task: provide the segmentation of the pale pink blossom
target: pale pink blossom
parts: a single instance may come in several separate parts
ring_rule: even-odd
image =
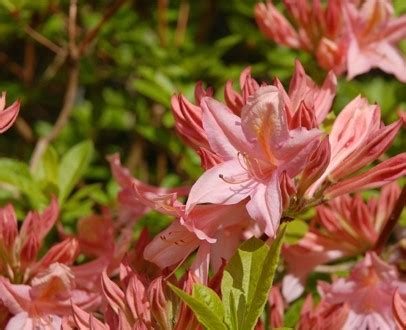
[[[6,328],[7,330],[20,329],[30,329],[38,327],[42,329],[60,329],[63,315],[69,315],[71,311],[71,302],[80,305],[89,306],[96,297],[90,296],[85,292],[75,289],[74,280],[74,275],[68,266],[58,263],[53,263],[45,270],[39,273],[31,280],[30,285],[18,284],[11,284],[8,279],[0,276],[0,299],[13,316],[8,322]]]
[[[288,266],[288,273],[283,280],[283,294],[288,301],[292,301],[303,293],[307,277],[317,266],[334,261],[343,257],[357,256],[373,247],[392,211],[400,192],[399,185],[395,182],[383,187],[381,193],[378,198],[372,197],[366,203],[359,194],[351,198],[348,194],[337,198],[316,208],[317,215],[311,222],[309,230],[300,241],[292,245],[284,245],[282,253],[284,259]]]
[[[348,305],[349,311],[345,324],[343,325],[343,329],[366,329],[370,330],[387,329],[395,329],[395,323],[392,308],[392,300],[396,289],[403,299],[406,297],[406,283],[400,280],[396,268],[384,262],[374,253],[367,253],[364,259],[359,262],[352,270],[349,278],[340,278],[334,281],[331,285],[324,282],[320,284],[323,300],[330,304],[340,304],[344,303]]]
[[[272,86],[260,87],[251,97],[241,111],[241,118],[237,116],[222,104],[215,100],[207,97],[202,99],[203,117],[203,126],[207,134],[211,149],[223,158],[224,162],[213,167],[204,173],[193,186],[189,195],[186,210],[188,214],[198,204],[207,203],[229,205],[236,204],[249,197],[246,207],[249,214],[269,236],[275,236],[282,212],[282,205],[279,179],[284,171],[292,178],[303,170],[309,153],[317,146],[320,134],[320,130],[314,129],[307,130],[301,126],[290,131],[282,98],[277,87]]]
[[[347,54],[347,76],[349,80],[355,76],[367,72],[373,68],[378,68],[390,74],[394,74],[399,81],[406,82],[406,61],[403,54],[396,46],[406,35],[406,14],[398,18],[393,18],[394,10],[391,0],[365,0],[358,7],[354,2],[348,1],[345,2],[344,9],[349,39],[349,44]]]
[[[255,17],[258,25],[263,34],[277,43],[290,48],[299,49],[315,54],[317,60],[322,67],[329,70],[333,69],[336,74],[341,74],[345,69],[346,52],[348,40],[343,32],[345,28],[342,16],[342,1],[338,0],[330,0],[324,8],[319,0],[307,1],[308,0],[293,1],[285,0],[284,4],[293,22],[293,24],[278,11],[271,1],[264,3],[258,3],[255,7]]]
[[[154,263],[162,268],[180,265],[193,251],[198,250],[196,258],[190,269],[206,284],[208,278],[209,263],[215,272],[219,271],[223,260],[229,260],[243,239],[253,235],[252,227],[253,223],[246,210],[243,202],[236,205],[197,205],[189,214],[185,214],[185,206],[176,200],[176,195],[150,195],[146,196],[134,187],[134,199],[164,214],[176,217],[170,226],[157,235],[146,247],[144,253],[145,259]]]
[[[361,1],[343,0],[330,0],[324,7],[320,0],[306,1],[308,0],[293,1],[285,0],[284,4],[293,24],[278,11],[271,1],[265,3],[258,3],[255,8],[255,15],[258,26],[265,36],[273,40],[277,43],[295,49],[300,49],[313,54],[321,67],[333,71],[337,74],[341,74],[347,71],[347,78],[351,79],[374,68],[378,68],[388,73],[393,74],[402,82],[406,82],[406,62],[404,56],[397,46],[406,34],[406,14],[394,19],[393,3],[389,0],[365,0]]]

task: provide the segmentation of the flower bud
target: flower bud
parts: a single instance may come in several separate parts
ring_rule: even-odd
[[[305,168],[302,173],[299,183],[298,188],[298,196],[300,197],[304,195],[306,191],[323,173],[326,169],[330,161],[330,148],[329,139],[326,137],[320,144],[316,150],[311,154],[308,160]]]
[[[169,317],[169,310],[170,306],[168,301],[165,295],[164,288],[164,282],[162,276],[160,276],[152,281],[148,289],[147,293],[151,308],[151,312],[155,320],[158,324],[160,329],[171,329],[171,325]]]
[[[0,210],[0,239],[4,247],[8,252],[14,246],[15,239],[18,233],[17,228],[17,222],[15,212],[13,206],[10,204]]]

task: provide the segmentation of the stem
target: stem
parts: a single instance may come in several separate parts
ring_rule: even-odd
[[[48,146],[59,134],[66,124],[73,108],[74,103],[76,98],[78,88],[79,74],[79,66],[77,62],[73,62],[71,66],[69,73],[67,88],[65,93],[64,102],[60,113],[57,120],[50,133],[44,137],[40,139],[36,145],[31,159],[30,166],[31,171],[35,171],[37,167],[39,161],[46,150]]]
[[[392,212],[387,221],[375,245],[373,249],[377,254],[381,253],[393,229],[397,223],[400,217],[402,211],[406,204],[406,185],[404,185],[400,195],[394,207]]]

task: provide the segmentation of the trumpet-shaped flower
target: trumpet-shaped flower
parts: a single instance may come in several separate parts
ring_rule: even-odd
[[[275,79],[274,85],[278,88],[281,94],[283,101],[289,128],[291,129],[300,127],[313,128],[318,126],[324,119],[331,109],[332,103],[335,96],[337,80],[332,71],[328,74],[322,86],[318,87],[315,83],[305,72],[299,61],[296,61],[295,71],[287,93],[279,80]],[[207,134],[203,124],[203,111],[201,102],[204,96],[212,96],[213,93],[210,87],[206,92],[202,87],[201,81],[196,85],[195,92],[196,105],[190,102],[181,94],[172,97],[172,109],[174,114],[177,132],[189,145],[197,151],[201,158],[203,168],[208,169],[224,161],[223,157],[214,150],[210,145]],[[237,116],[241,117],[241,113],[243,108],[247,103],[250,96],[260,88],[260,84],[251,77],[251,69],[248,67],[241,72],[239,85],[241,87],[239,92],[233,89],[233,84],[231,80],[227,81],[224,90],[224,98],[226,106]],[[262,84],[262,86],[267,86],[267,84]]]
[[[309,230],[301,240],[296,244],[284,246],[282,255],[288,266],[289,273],[283,278],[283,294],[288,301],[294,300],[303,292],[307,275],[319,265],[334,261],[343,257],[355,256],[365,252],[375,244],[383,228],[391,213],[400,192],[399,187],[396,182],[382,188],[379,198],[370,198],[366,204],[359,194],[352,198],[348,195],[341,196],[323,205],[317,207],[317,215],[312,221]]]
[[[62,317],[70,314],[70,306],[72,302],[78,305],[88,308],[97,297],[88,295],[83,291],[74,289],[74,276],[71,270],[68,266],[58,263],[53,263],[45,270],[37,274],[31,281],[30,285],[17,284],[12,284],[6,279],[0,276],[0,299],[4,305],[13,316],[8,322],[5,329],[9,330],[18,329],[33,329],[37,328],[46,329],[58,329],[61,327]]]
[[[215,204],[229,205],[236,204],[249,197],[246,207],[249,214],[269,236],[275,236],[282,212],[282,199],[279,181],[282,173],[286,172],[289,177],[293,177],[303,170],[308,156],[317,145],[321,132],[316,129],[308,130],[302,127],[291,130],[289,129],[281,95],[276,87],[272,86],[260,87],[251,97],[241,111],[241,118],[232,113],[227,107],[215,100],[207,97],[202,99],[203,117],[203,126],[207,134],[210,148],[224,159],[224,162],[212,167],[201,176],[192,188],[188,199],[186,209],[188,214],[198,204],[210,203]]]
[[[355,76],[367,72],[373,68],[378,68],[388,73],[395,75],[399,81],[406,82],[406,61],[400,50],[396,46],[406,35],[406,15],[396,18],[392,18],[394,13],[392,2],[389,0],[366,0],[358,7],[356,3],[349,1],[345,2],[344,8],[349,39],[349,43],[347,53],[347,76],[349,80]]]
[[[284,0],[284,4],[293,21],[295,29],[291,24],[276,8],[269,0],[267,4],[260,3],[256,5],[255,14],[258,26],[264,35],[278,43],[291,48],[301,49],[314,54],[320,66],[326,69],[332,69],[337,74],[341,74],[347,71],[347,78],[351,79],[374,68],[378,68],[388,73],[393,74],[402,82],[406,81],[406,62],[397,45],[406,34],[406,15],[393,19],[394,10],[390,0],[365,0],[361,1],[337,0],[328,1],[324,9],[320,0],[306,1],[290,1]]]
[[[364,259],[359,262],[353,269],[348,278],[339,278],[331,284],[323,283],[320,284],[324,301],[330,304],[340,304],[344,303],[348,306],[349,310],[348,316],[342,329],[395,329],[395,323],[392,308],[392,300],[396,290],[403,299],[406,297],[406,284],[400,280],[396,268],[386,263],[380,259],[373,253],[367,253]]]

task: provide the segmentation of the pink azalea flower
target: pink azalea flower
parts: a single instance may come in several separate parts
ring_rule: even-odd
[[[215,272],[219,270],[224,260],[229,260],[243,239],[252,236],[252,221],[246,211],[244,203],[230,206],[226,205],[197,205],[190,214],[185,214],[185,206],[176,200],[176,195],[171,194],[167,195],[146,196],[134,188],[134,199],[164,214],[177,217],[175,221],[167,228],[156,236],[146,247],[144,251],[145,259],[154,263],[161,268],[176,266],[183,262],[193,251],[198,250],[196,258],[190,269],[206,284],[208,278],[209,263]],[[230,218],[228,222],[223,221]]]
[[[318,61],[321,66],[326,69],[333,69],[337,75],[345,71],[346,49],[347,40],[343,34],[344,27],[341,8],[341,1],[337,0],[328,1],[327,5],[324,9],[319,0],[315,0],[310,3],[306,0],[300,1],[289,1],[285,0],[284,4],[293,21],[293,25],[278,11],[271,1],[264,3],[258,3],[255,8],[255,17],[258,25],[263,34],[277,43],[291,48],[304,50],[315,54]]]
[[[337,82],[335,75],[331,72],[328,74],[322,86],[318,87],[311,78],[307,76],[299,61],[296,61],[296,68],[290,84],[289,91],[286,92],[280,81],[276,78],[274,84],[279,90],[283,99],[289,128],[292,129],[300,127],[313,128],[318,126],[324,119],[331,109],[332,103],[335,96]],[[211,88],[206,91],[203,90],[201,82],[196,85],[195,91],[196,105],[191,103],[181,94],[172,98],[172,109],[174,114],[177,131],[180,136],[193,148],[197,151],[201,158],[203,168],[208,169],[224,161],[221,155],[215,152],[211,147],[208,140],[207,133],[203,125],[201,101],[204,96],[211,96],[213,93]],[[258,82],[251,77],[251,69],[248,67],[241,72],[240,79],[240,92],[233,89],[231,80],[227,81],[224,91],[224,99],[227,106],[234,114],[240,117],[242,109],[247,103],[249,96],[253,94],[260,86]]]
[[[336,0],[328,1],[324,9],[319,0],[307,1],[290,1],[284,0],[284,4],[293,22],[293,25],[282,15],[270,1],[266,4],[260,3],[255,6],[255,14],[258,26],[265,36],[284,46],[291,48],[300,49],[314,54],[320,66],[326,69],[332,69],[337,74],[341,74],[347,71],[347,78],[351,79],[374,68],[379,68],[387,73],[394,74],[399,81],[406,81],[406,62],[397,45],[406,34],[406,15],[393,19],[394,10],[390,0],[374,0],[354,1],[348,0],[340,1]]]
[[[343,257],[356,256],[366,251],[376,243],[380,233],[389,217],[400,193],[400,189],[396,182],[391,184],[384,186],[379,198],[370,198],[366,204],[359,194],[354,197],[347,195],[336,198],[329,202],[317,207],[317,216],[312,220],[309,231],[305,235],[298,243],[284,246],[282,254],[288,266],[289,273],[283,278],[283,294],[288,301],[292,301],[303,293],[307,276],[319,265],[331,262]]]
[[[18,115],[20,107],[20,105],[19,101],[15,101],[12,105],[6,108],[6,93],[2,91],[2,95],[0,97],[0,133],[2,133],[9,129],[14,123]]]
[[[367,253],[364,259],[355,266],[348,278],[340,278],[336,280],[331,284],[323,283],[320,284],[324,301],[330,304],[347,304],[349,308],[348,316],[342,329],[367,329],[371,330],[386,329],[394,329],[395,325],[394,316],[392,310],[392,297],[397,289],[403,300],[406,296],[406,283],[399,280],[399,276],[395,267],[391,266],[380,259],[373,253]]]
[[[393,18],[394,10],[391,0],[366,0],[359,6],[350,1],[345,2],[345,9],[349,40],[349,45],[347,53],[347,76],[349,80],[355,76],[367,72],[373,68],[378,68],[390,74],[394,74],[399,81],[406,82],[406,61],[400,50],[396,46],[406,35],[406,14],[398,18]]]
[[[251,97],[241,111],[241,118],[232,113],[229,109],[217,101],[207,97],[203,98],[202,104],[203,112],[203,125],[208,137],[211,149],[226,161],[213,167],[204,173],[193,186],[189,195],[186,210],[188,214],[198,204],[207,203],[229,205],[236,204],[249,197],[246,207],[249,214],[257,222],[267,235],[274,236],[278,227],[282,211],[282,205],[279,181],[284,170],[290,178],[296,176],[304,168],[308,155],[317,146],[320,133],[316,128],[308,130],[301,127],[290,130],[287,121],[282,99],[278,89],[273,86],[260,87]]]
[[[74,289],[74,275],[68,266],[58,263],[53,263],[44,271],[36,275],[31,281],[31,285],[16,284],[12,284],[6,279],[0,276],[0,299],[13,316],[7,323],[6,330],[39,328],[44,329],[60,329],[63,315],[70,315],[70,306],[72,300],[75,304],[88,306],[94,298],[82,291]]]

